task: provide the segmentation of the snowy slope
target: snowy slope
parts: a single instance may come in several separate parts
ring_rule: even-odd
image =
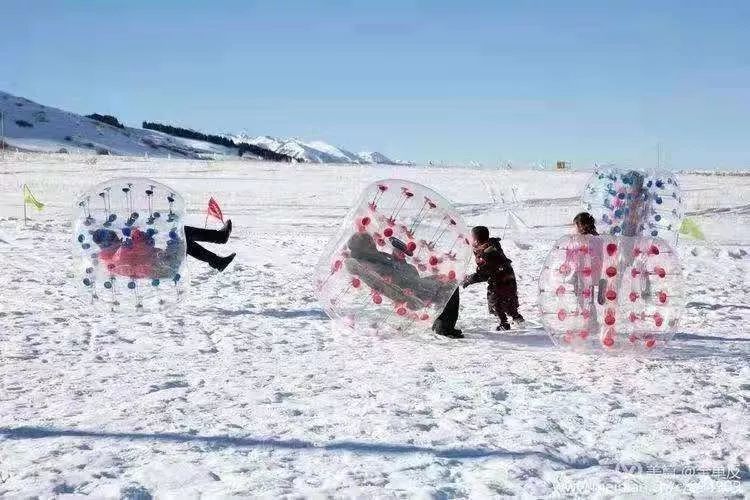
[[[227,134],[227,136],[236,142],[244,142],[264,147],[273,151],[289,155],[302,162],[313,163],[335,163],[358,164],[396,164],[382,154],[377,152],[356,154],[344,149],[327,143],[323,141],[304,141],[296,138],[286,139],[280,139],[269,136],[259,136],[255,137],[244,134]]]
[[[356,154],[360,158],[366,163],[375,164],[398,164],[381,153],[377,152],[360,152]]]
[[[468,337],[458,342],[426,334],[379,337],[335,330],[314,298],[312,272],[321,250],[364,185],[381,177],[400,177],[425,182],[452,200],[469,224],[486,224],[499,235],[510,207],[519,218],[504,239],[526,241],[527,249],[505,244],[518,276],[522,313],[535,320],[536,281],[548,250],[579,209],[577,197],[588,177],[585,173],[526,172],[354,166],[285,165],[239,161],[207,162],[100,157],[93,167],[74,156],[7,155],[0,168],[0,362],[0,498],[308,498],[571,498],[744,498],[748,482],[749,321],[750,177],[681,176],[688,212],[706,232],[710,242],[683,240],[677,245],[686,273],[687,307],[680,333],[667,349],[641,358],[569,353],[558,350],[540,329],[514,335],[495,333],[481,285],[462,292],[460,325]],[[147,174],[177,189],[186,198],[192,224],[203,226],[206,200],[213,195],[236,226],[228,245],[210,247],[221,254],[237,251],[237,261],[220,275],[191,259],[191,288],[183,311],[129,317],[97,313],[78,299],[79,290],[71,280],[70,206],[76,192],[106,178]],[[20,186],[25,182],[48,207],[23,226]]]
[[[175,137],[160,132],[126,127],[122,129],[76,114],[41,105],[27,99],[0,92],[0,110],[4,117],[4,131],[6,147],[13,150],[40,152],[66,152],[70,153],[86,151],[117,155],[192,158],[208,158],[224,155],[237,156],[237,150],[205,142]]]

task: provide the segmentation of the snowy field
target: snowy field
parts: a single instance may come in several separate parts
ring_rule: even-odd
[[[353,497],[477,498],[503,496],[741,497],[748,493],[750,450],[750,283],[750,176],[681,176],[688,212],[703,228],[708,242],[680,241],[678,247],[686,273],[688,304],[681,330],[668,349],[639,358],[565,353],[554,347],[541,329],[515,335],[494,333],[481,285],[462,293],[461,326],[468,338],[454,341],[425,333],[391,338],[336,331],[314,298],[310,276],[320,251],[364,185],[379,178],[400,177],[427,184],[454,202],[469,224],[486,224],[501,234],[509,207],[528,225],[506,233],[505,247],[517,270],[523,315],[535,319],[536,279],[553,240],[567,232],[588,174],[346,166],[317,166],[223,161],[155,160],[9,154],[0,164],[0,448],[0,497],[89,498]],[[236,225],[231,241],[220,252],[237,251],[237,260],[221,275],[191,260],[191,289],[183,311],[132,318],[98,314],[79,299],[71,277],[71,206],[76,194],[99,181],[118,176],[148,176],[177,189],[189,203],[191,222],[202,226],[207,198],[213,194]],[[20,189],[25,182],[47,207],[24,227]],[[526,251],[513,244],[513,238],[531,243]]]

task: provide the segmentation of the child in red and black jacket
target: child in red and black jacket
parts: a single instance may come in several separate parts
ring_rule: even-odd
[[[506,257],[501,246],[499,238],[490,238],[488,228],[484,226],[477,226],[472,229],[473,243],[473,249],[477,266],[476,272],[466,277],[463,283],[464,288],[475,283],[488,282],[487,297],[490,314],[498,316],[500,323],[496,330],[509,330],[508,316],[510,316],[519,327],[525,320],[518,311],[519,307],[516,278],[511,264],[511,260]]]

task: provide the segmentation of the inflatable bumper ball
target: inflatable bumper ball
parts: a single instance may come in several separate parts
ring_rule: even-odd
[[[674,242],[680,227],[683,215],[682,208],[682,195],[677,181],[671,173],[659,172],[645,173],[633,170],[628,171],[610,168],[596,171],[585,186],[582,201],[585,209],[594,217],[600,234],[608,234],[616,236],[646,236],[663,238],[669,242]]]
[[[582,200],[584,207],[595,219],[601,236],[565,236],[558,240],[547,258],[539,280],[539,302],[543,324],[555,343],[561,346],[577,349],[634,350],[655,348],[668,342],[677,329],[684,305],[683,279],[678,255],[667,240],[675,238],[682,218],[680,189],[672,174],[645,173],[611,168],[595,173],[586,186]]]
[[[542,323],[556,344],[567,348],[621,350],[650,349],[666,344],[675,333],[684,307],[681,266],[678,257],[666,241],[658,238],[569,235],[560,239],[547,257],[540,279],[539,301]]]
[[[472,255],[468,228],[448,200],[425,186],[408,181],[389,179],[373,183],[366,188],[346,218],[341,228],[326,247],[315,270],[315,289],[323,308],[332,319],[356,331],[384,331],[404,333],[410,330],[428,330],[445,306],[463,278]]]
[[[134,311],[162,309],[173,307],[179,303],[188,285],[183,221],[185,213],[185,202],[173,189],[152,180],[140,178],[125,178],[107,181],[92,188],[80,197],[75,207],[75,217],[73,221],[73,243],[76,279],[87,301],[95,305],[101,305],[111,310]]]

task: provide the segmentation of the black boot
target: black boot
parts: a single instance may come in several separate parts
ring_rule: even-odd
[[[499,324],[496,328],[497,331],[501,331],[506,330],[504,331],[510,330],[510,325],[507,321]]]
[[[222,271],[232,262],[236,254],[234,253],[225,257],[221,257],[199,245],[193,241],[188,241],[187,248],[187,255],[209,264],[213,268]]]
[[[220,257],[214,261],[208,263],[213,268],[221,272],[235,259],[236,253],[233,253],[224,257]]]
[[[459,338],[464,338],[464,336],[461,330],[457,329],[452,329],[454,330],[435,330],[436,334],[450,338],[458,339]]]

